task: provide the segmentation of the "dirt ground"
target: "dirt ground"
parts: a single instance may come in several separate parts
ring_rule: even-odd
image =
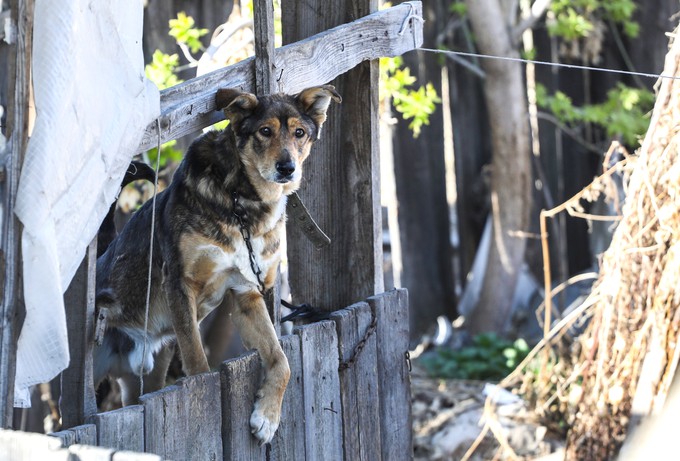
[[[415,461],[462,461],[468,449],[474,444],[484,427],[483,411],[487,395],[496,391],[497,413],[491,422],[505,439],[503,446],[489,430],[468,460],[473,461],[510,460],[562,460],[564,442],[534,419],[522,399],[511,393],[503,390],[497,392],[495,384],[477,381],[447,380],[429,378],[422,370],[414,368],[412,375],[412,401]]]

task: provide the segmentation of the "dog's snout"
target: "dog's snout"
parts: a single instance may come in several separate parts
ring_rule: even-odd
[[[291,175],[294,173],[295,169],[295,163],[291,161],[284,161],[282,162],[277,162],[275,166],[277,171],[277,172],[286,177]]]

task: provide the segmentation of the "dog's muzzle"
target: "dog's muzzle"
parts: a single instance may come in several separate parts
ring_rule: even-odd
[[[293,180],[296,167],[294,162],[290,161],[284,162],[277,162],[275,166],[277,173],[275,181],[279,183],[285,183],[289,182]]]

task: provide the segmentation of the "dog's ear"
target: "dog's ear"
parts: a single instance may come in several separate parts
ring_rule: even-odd
[[[216,94],[215,101],[217,110],[222,110],[236,132],[239,128],[240,122],[254,111],[258,104],[258,101],[255,95],[237,90],[231,89],[219,89]]]
[[[339,103],[343,100],[332,85],[323,85],[321,86],[309,88],[304,90],[296,96],[296,100],[302,108],[303,112],[311,117],[314,121],[317,127],[317,139],[319,139],[322,126],[326,119],[326,113],[331,101]]]

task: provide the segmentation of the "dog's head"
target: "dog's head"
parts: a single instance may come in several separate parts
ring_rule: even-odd
[[[255,171],[264,181],[293,186],[298,185],[301,178],[302,164],[309,154],[312,143],[319,138],[322,126],[326,119],[326,113],[331,101],[341,102],[341,98],[332,85],[325,85],[317,87],[309,88],[296,95],[275,94],[261,97],[231,89],[219,89],[216,96],[216,107],[222,109],[235,135],[240,158],[252,175]]]

